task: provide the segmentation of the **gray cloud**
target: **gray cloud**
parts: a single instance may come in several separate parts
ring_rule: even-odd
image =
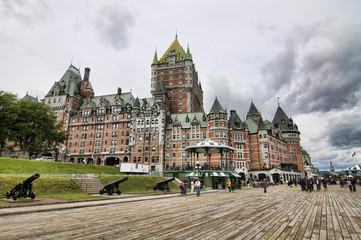
[[[227,109],[228,113],[231,110],[237,110],[238,115],[242,118],[246,115],[251,102],[251,94],[247,88],[245,88],[245,83],[235,80],[233,81],[224,76],[216,76],[212,74],[207,76],[207,85],[202,84],[203,90],[206,94],[204,96],[204,109],[207,114],[214,103],[216,96],[223,108]]]
[[[352,148],[358,148],[361,144],[361,129],[360,122],[361,116],[359,108],[356,108],[351,111],[340,113],[334,118],[329,120],[329,129],[333,129],[330,132],[330,141],[331,145],[340,148],[340,149],[345,148],[347,149]]]
[[[97,13],[92,23],[99,38],[101,42],[112,47],[116,49],[122,49],[128,46],[131,33],[131,29],[134,24],[134,17],[128,9],[114,4],[112,5],[107,5],[101,8]]]
[[[18,20],[24,24],[29,25],[33,23],[43,19],[49,13],[49,9],[48,2],[43,0],[13,0],[9,1],[3,0],[0,3],[0,19],[4,20],[6,18],[13,18]]]
[[[344,23],[340,24],[332,21],[328,21],[315,24],[295,27],[285,38],[283,43],[284,50],[262,66],[261,72],[266,80],[266,85],[271,92],[283,96],[287,102],[292,103],[293,110],[297,112],[309,112],[318,111],[325,112],[335,109],[343,109],[350,108],[356,105],[359,100],[356,95],[360,94],[361,88],[361,25]]]

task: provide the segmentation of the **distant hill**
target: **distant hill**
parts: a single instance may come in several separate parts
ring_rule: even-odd
[[[330,171],[319,171],[320,173],[320,175],[327,174],[325,173],[330,173]],[[334,173],[339,174],[347,174],[345,172],[337,171]]]

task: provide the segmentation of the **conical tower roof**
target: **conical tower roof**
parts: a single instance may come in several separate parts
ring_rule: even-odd
[[[252,116],[261,116],[261,115],[256,107],[253,102],[252,100],[250,107],[250,108],[247,114],[247,117]]]
[[[158,64],[157,51],[155,51],[155,52],[152,64]]]
[[[134,102],[133,108],[136,109],[140,109],[140,102],[138,97],[137,97]]]
[[[156,90],[153,95],[163,95],[167,93],[166,89],[164,85],[163,80],[160,80],[160,81],[159,85],[158,85]]]
[[[210,111],[209,114],[212,114],[217,112],[220,113],[227,113],[223,108],[219,102],[217,98],[216,98]]]

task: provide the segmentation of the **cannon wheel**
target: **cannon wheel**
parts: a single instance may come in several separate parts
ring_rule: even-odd
[[[100,195],[103,195],[104,193],[103,189],[102,188],[99,192]]]
[[[122,192],[119,190],[116,192],[118,195],[121,195]]]
[[[107,191],[108,195],[112,195],[114,193],[113,189],[108,189]]]
[[[35,199],[36,195],[35,191],[34,193],[33,191],[30,196],[32,198],[30,199]]]
[[[170,191],[170,189],[171,188],[167,187],[167,191]]]
[[[6,198],[9,199],[10,197],[10,192],[7,192],[6,194]]]
[[[12,196],[13,200],[16,200],[18,197],[17,193],[16,193]]]

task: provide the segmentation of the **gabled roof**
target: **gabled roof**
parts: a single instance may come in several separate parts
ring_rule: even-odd
[[[245,129],[245,125],[242,121],[238,115],[235,110],[231,110],[231,114],[229,120],[229,127],[235,130],[243,130]]]
[[[289,118],[287,115],[279,105],[276,113],[272,122],[276,128],[280,129],[283,132],[298,132],[298,128],[296,124],[294,124],[292,118]]]
[[[250,116],[261,116],[261,115],[256,107],[253,102],[252,100],[248,113],[247,112],[247,117]]]
[[[217,112],[218,113],[228,113],[223,109],[216,96],[216,98],[210,111],[209,114],[212,114]]]
[[[82,80],[79,69],[78,69],[72,65],[70,65],[67,70],[59,81],[54,83],[54,84],[46,96],[52,96],[55,89],[57,87],[59,88],[59,92],[58,95],[62,95],[77,96],[80,92],[79,85]]]
[[[37,96],[36,98],[28,94],[28,91],[26,94],[21,100],[26,101],[35,102],[39,102]]]
[[[168,63],[169,61],[168,57],[172,55],[173,53],[176,58],[175,62],[179,61],[183,61],[186,60],[187,56],[187,54],[182,47],[179,42],[176,35],[176,37],[175,39],[170,46],[159,60],[158,62],[159,64],[164,63]],[[154,60],[153,63],[154,65]]]

